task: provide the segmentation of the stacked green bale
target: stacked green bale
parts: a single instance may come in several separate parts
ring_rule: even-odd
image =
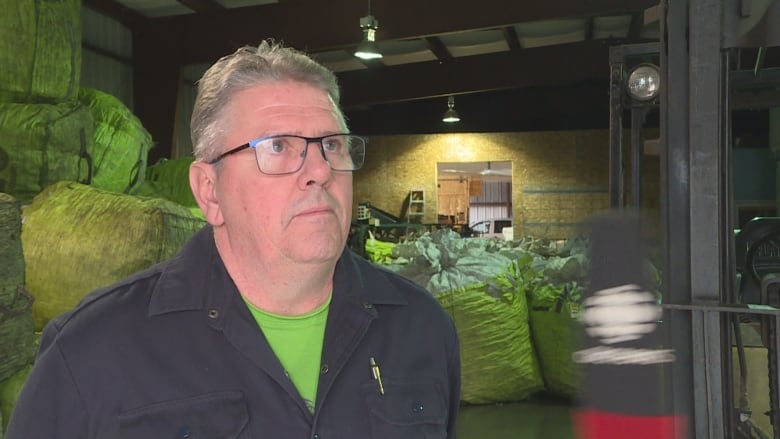
[[[533,338],[543,375],[546,391],[551,394],[571,399],[581,396],[582,388],[582,367],[572,360],[572,354],[579,341],[578,337],[581,331],[581,325],[578,318],[580,308],[579,294],[573,286],[558,287],[548,284],[537,287],[531,292],[530,305],[530,320]]]
[[[33,361],[36,349],[31,307],[33,298],[26,292],[24,285],[25,267],[21,237],[21,208],[19,203],[14,197],[0,192],[0,359],[0,383]]]
[[[90,152],[93,168],[91,184],[97,188],[120,193],[133,193],[144,182],[147,164],[147,155],[152,146],[152,139],[150,134],[143,126],[138,118],[116,97],[95,89],[82,87],[79,91],[78,100],[90,110],[94,123],[94,145]]]
[[[146,182],[143,188],[139,192],[140,195],[153,195],[162,197],[188,207],[197,207],[197,204],[192,193],[189,182],[189,168],[194,159],[191,155],[186,157],[171,159],[163,159],[148,168],[147,173]]]
[[[92,148],[93,130],[92,116],[86,107],[76,103],[44,104],[30,104],[0,103],[0,192],[11,194],[25,204],[44,188],[58,181],[78,181],[88,183],[91,175],[89,152]]]
[[[146,180],[136,193],[138,195],[163,198],[174,202],[186,207],[198,218],[204,218],[202,213],[192,193],[189,182],[189,168],[194,159],[191,155],[186,157],[171,159],[163,159],[151,166],[147,167]]]
[[[81,0],[0,0],[0,76],[0,101],[9,102],[59,102],[76,98],[80,81],[81,59]]]
[[[2,436],[2,432],[6,430],[13,409],[25,382],[31,371],[33,365],[27,365],[18,371],[12,376],[6,380],[0,383],[0,417],[2,420],[0,431],[0,439]]]
[[[88,293],[97,288],[108,285],[134,272],[148,267],[175,254],[186,240],[206,223],[195,217],[187,208],[164,199],[141,197],[104,191],[85,185],[72,182],[59,182],[45,189],[24,210],[25,221],[22,230],[22,240],[26,265],[27,288],[34,295],[33,316],[36,328],[40,329],[53,317],[73,307]]]
[[[526,299],[513,280],[505,274],[485,282],[457,288],[436,294],[436,298],[454,321],[461,343],[462,382],[461,401],[473,404],[482,404],[521,401],[544,389],[544,384],[531,340]]]

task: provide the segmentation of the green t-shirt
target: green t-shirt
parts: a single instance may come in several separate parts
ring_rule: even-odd
[[[321,355],[325,328],[330,302],[330,296],[325,304],[306,314],[295,316],[283,316],[266,312],[245,301],[277,357],[305,402],[311,413],[314,413],[314,408],[320,371]]]

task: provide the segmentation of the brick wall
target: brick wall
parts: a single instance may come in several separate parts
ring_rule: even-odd
[[[577,227],[586,216],[609,207],[609,134],[607,130],[503,133],[475,133],[372,136],[369,143],[366,163],[363,169],[354,175],[354,215],[358,203],[366,202],[395,215],[400,215],[406,208],[410,189],[424,189],[426,194],[424,223],[437,223],[437,162],[511,161],[513,166],[512,187],[514,230],[516,237],[528,235],[558,239],[567,238],[577,233]],[[657,211],[659,181],[657,156],[644,156],[643,198],[647,207]]]

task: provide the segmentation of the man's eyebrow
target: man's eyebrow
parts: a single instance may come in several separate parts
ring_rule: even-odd
[[[342,131],[340,130],[329,130],[320,132],[313,136],[307,136],[303,135],[301,131],[295,131],[273,132],[269,132],[266,134],[256,136],[255,139],[266,137],[279,136],[287,136],[310,137],[326,137],[335,135],[346,134],[352,134],[347,130]]]

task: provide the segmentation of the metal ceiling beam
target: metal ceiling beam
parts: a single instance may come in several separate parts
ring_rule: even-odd
[[[483,91],[517,89],[527,87],[574,84],[582,82],[609,78],[608,46],[599,40],[581,43],[527,49],[512,55],[498,53],[457,58],[447,63],[434,61],[379,68],[338,74],[342,90],[341,104],[345,111],[394,102],[419,100],[434,97]],[[146,62],[138,64],[135,71],[135,112],[160,146],[150,151],[150,163],[160,157],[168,157],[174,122],[179,75],[171,61],[163,57],[155,63]],[[577,65],[578,69],[570,69],[570,65]]]
[[[516,30],[514,26],[507,26],[502,29],[503,36],[508,46],[513,53],[519,53],[522,49]]]
[[[312,52],[337,49],[352,46],[362,38],[358,20],[364,12],[355,6],[354,0],[313,1],[309,0],[288,0],[280,3],[226,10],[219,12],[155,18],[137,29],[134,45],[136,52],[161,52],[183,64],[211,62],[245,44],[255,44],[262,39],[270,37],[283,40],[286,44]],[[479,2],[438,0],[397,0],[375,4],[372,13],[383,23],[377,34],[380,40],[409,39],[470,30],[501,28],[518,23],[560,18],[564,14],[568,17],[583,17],[620,14],[642,11],[655,4],[658,0],[595,0],[584,2],[565,0],[551,0],[543,2],[508,2],[504,0],[484,0]],[[327,17],[327,32],[323,31],[322,17]]]
[[[640,38],[644,24],[644,13],[635,13],[631,15],[631,19],[629,27],[628,38],[632,39],[636,39]]]
[[[176,0],[181,4],[198,13],[213,13],[222,11],[227,9],[219,3],[214,0]]]
[[[358,58],[358,61],[369,69],[374,69],[382,67],[386,66],[385,65],[382,60],[382,58],[374,59],[362,59]],[[351,51],[347,51],[351,56],[354,52],[354,50],[349,50]]]
[[[437,57],[439,61],[449,61],[453,59],[452,55],[448,49],[441,40],[440,38],[436,37],[425,37],[425,41],[429,49]]]
[[[457,95],[457,108],[462,120],[452,126],[441,122],[441,115],[446,105],[445,97],[374,106],[345,111],[351,130],[366,135],[416,134],[451,132],[512,132],[516,131],[606,129],[609,121],[607,89],[609,85],[607,79],[583,82],[569,86],[532,87],[520,89]]]
[[[589,16],[586,20],[585,27],[585,33],[584,40],[589,41],[587,40],[592,40],[594,36],[594,18]]]
[[[598,79],[608,79],[609,49],[607,45],[596,41],[527,49],[511,57],[501,53],[455,58],[448,64],[435,61],[386,67],[379,69],[338,73],[342,91],[342,105],[346,108],[435,97],[462,93],[564,84],[572,84],[582,81]],[[569,69],[570,65],[577,65],[578,69]],[[536,66],[532,70],[527,66]]]
[[[207,13],[155,18],[133,26],[134,94],[135,112],[159,144],[150,154],[150,158],[168,156],[172,137],[181,66],[191,64],[210,63],[244,45],[255,44],[266,38],[281,40],[287,45],[312,53],[353,48],[363,36],[358,23],[364,12],[351,0],[287,0],[279,3]],[[608,56],[606,48],[569,52],[570,48],[565,47],[523,51],[519,54],[455,58],[450,62],[365,69],[362,76],[345,73],[343,102],[349,106],[424,98],[429,96],[521,87],[525,85],[560,83],[566,84],[574,81],[573,74],[583,78],[604,77]],[[543,2],[509,2],[505,0],[484,0],[477,2],[466,0],[397,0],[377,4],[371,11],[382,23],[377,36],[381,41],[419,38],[463,31],[504,28],[519,23],[570,17],[606,16],[642,11],[655,4],[658,0],[590,0],[586,2],[567,0],[550,0]],[[323,23],[323,17],[327,17],[327,27]],[[99,0],[84,0],[96,4]]]

